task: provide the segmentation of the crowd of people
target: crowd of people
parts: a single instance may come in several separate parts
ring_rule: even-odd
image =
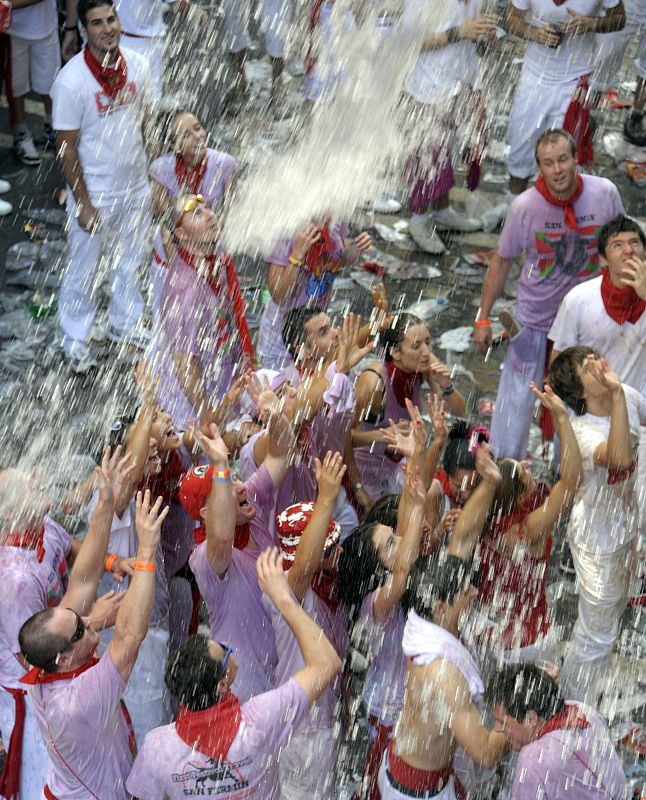
[[[291,800],[335,798],[342,775],[341,747],[353,741],[362,718],[371,734],[354,800],[507,797],[517,800],[621,800],[629,796],[624,771],[602,711],[614,689],[609,669],[626,607],[644,601],[639,568],[646,513],[646,233],[625,211],[617,186],[584,170],[592,161],[590,107],[599,106],[629,32],[640,31],[637,92],[625,135],[643,137],[646,19],[639,0],[509,0],[507,28],[528,43],[508,127],[510,195],[499,211],[504,223],[473,320],[475,349],[486,359],[493,342],[492,318],[515,261],[522,258],[515,310],[501,318],[510,333],[490,430],[476,422],[448,367],[436,357],[428,323],[390,303],[382,284],[373,290],[374,310],[366,320],[351,311],[337,324],[328,311],[335,278],[373,248],[371,236],[332,216],[313,220],[267,249],[265,282],[269,294],[257,338],[251,334],[235,261],[219,246],[239,171],[234,157],[207,146],[207,131],[188,108],[155,113],[162,91],[164,29],[159,1],[67,0],[61,64],[55,1],[14,2],[12,27],[15,153],[28,165],[40,158],[24,119],[24,96],[31,87],[46,98],[45,132],[67,180],[68,248],[58,307],[64,355],[72,372],[100,381],[101,372],[89,341],[96,314],[99,261],[111,256],[108,338],[139,358],[132,380],[140,397],[136,413],[106,421],[97,468],[61,498],[48,498],[45,483],[6,464],[0,473],[0,731],[6,754],[0,785],[4,800],[168,800],[200,796]],[[449,203],[458,156],[468,144],[469,180],[475,187],[486,138],[486,111],[478,90],[480,63],[496,40],[496,20],[478,0],[445,0],[445,14],[426,19],[429,3],[407,0],[401,14],[379,14],[383,37],[396,26],[427,25],[418,59],[403,88],[402,106],[418,126],[405,167],[413,239],[427,252],[443,252],[442,230],[473,231],[482,225]],[[311,103],[347,76],[333,51],[330,1],[312,7],[310,62],[304,88]],[[555,624],[546,589],[553,540],[565,529],[577,579],[577,620],[569,637]],[[272,70],[270,113],[286,113],[281,78],[292,10],[288,0],[263,0],[260,7]],[[244,68],[249,43],[247,3],[224,2],[227,43],[236,71],[231,114],[249,99]],[[538,406],[554,446],[553,483],[538,482],[527,459],[529,430]],[[52,507],[87,516],[86,535],[74,538],[49,515]],[[470,96],[478,124],[466,134],[457,100]],[[364,25],[373,10],[356,7],[344,25]]]

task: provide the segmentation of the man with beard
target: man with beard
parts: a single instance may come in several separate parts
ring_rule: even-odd
[[[524,261],[518,286],[515,317],[503,311],[499,317],[508,328],[511,338],[505,358],[491,427],[492,445],[497,457],[510,457],[521,461],[526,457],[528,433],[534,406],[530,383],[543,384],[547,352],[547,335],[563,297],[575,285],[596,276],[599,269],[597,242],[599,228],[624,210],[616,186],[606,179],[577,173],[575,140],[564,130],[553,129],[541,134],[536,146],[536,160],[540,174],[534,186],[524,192],[512,203],[494,256],[489,265],[482,290],[480,307],[475,322],[475,346],[482,353],[486,353],[492,342],[492,332],[489,318],[496,300],[504,290],[513,261],[524,252]]]

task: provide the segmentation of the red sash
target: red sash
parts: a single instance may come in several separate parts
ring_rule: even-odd
[[[574,204],[581,195],[584,188],[584,183],[581,175],[577,173],[577,186],[572,196],[565,200],[558,199],[552,195],[542,175],[534,182],[534,187],[544,198],[550,204],[564,209],[565,213],[565,225],[573,231],[578,232],[574,208]]]
[[[239,699],[229,691],[224,698],[214,705],[202,711],[190,711],[184,706],[180,707],[175,724],[177,734],[188,746],[213,759],[217,762],[221,762],[225,759],[238,731],[242,719]]]
[[[424,770],[411,766],[394,752],[395,739],[391,738],[388,744],[388,776],[392,784],[397,784],[396,788],[401,787],[404,792],[424,793],[437,794],[445,787],[453,774],[453,766],[450,765],[441,770]],[[461,799],[467,797],[460,783],[454,778],[456,796]]]
[[[174,165],[175,175],[180,189],[194,195],[198,195],[207,167],[207,159],[205,156],[200,163],[193,167],[188,167],[180,154],[177,154],[175,160],[175,167]]]
[[[594,161],[593,140],[590,111],[588,101],[589,92],[588,75],[584,75],[580,78],[566,113],[562,127],[575,138],[577,147],[577,160],[580,165],[590,164]]]
[[[564,709],[545,723],[538,735],[539,738],[549,733],[559,730],[566,730],[585,729],[589,727],[589,723],[577,705],[566,705]]]
[[[200,261],[204,260],[208,266],[208,273],[206,280],[216,296],[220,295],[222,291],[222,285],[217,279],[216,270],[217,264],[224,265],[226,272],[226,295],[231,305],[243,353],[249,363],[253,364],[254,359],[252,342],[245,314],[244,301],[242,295],[234,262],[228,255],[224,254],[205,256],[199,256],[180,248],[178,254],[185,263],[197,272]]]
[[[86,45],[83,51],[84,55],[84,59],[90,71],[100,85],[104,94],[113,99],[122,91],[126,84],[127,78],[127,67],[126,62],[120,50],[117,51],[117,57],[114,66],[103,66],[91,52],[89,46]]]
[[[20,796],[20,775],[22,760],[22,749],[25,719],[26,715],[25,690],[16,689],[8,687],[1,687],[13,696],[15,705],[15,715],[14,724],[6,754],[5,763],[0,778],[0,795],[7,800],[13,800]]]
[[[385,367],[391,383],[397,401],[401,407],[405,408],[405,400],[408,399],[412,401],[414,391],[417,385],[421,384],[424,376],[420,373],[416,372],[412,373],[407,373],[402,370],[398,369],[392,361],[385,361]]]
[[[640,318],[646,308],[646,302],[640,298],[632,287],[615,287],[611,282],[608,270],[603,268],[602,274],[601,293],[602,299],[606,313],[620,326],[627,321],[634,325]]]
[[[60,681],[73,679],[96,665],[100,660],[94,656],[88,659],[85,663],[73,670],[65,672],[60,672],[52,673],[37,667],[33,667],[21,678],[19,682],[26,685],[47,684]]]
[[[38,563],[42,563],[45,554],[44,541],[45,528],[43,523],[40,528],[29,528],[22,531],[13,531],[0,533],[0,546],[5,546],[16,547],[26,549],[36,549]]]

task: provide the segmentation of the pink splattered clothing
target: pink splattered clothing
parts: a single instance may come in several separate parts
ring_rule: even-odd
[[[127,781],[127,790],[141,800],[159,800],[162,796],[174,800],[180,800],[188,796],[212,796],[225,797],[229,800],[277,800],[280,795],[277,764],[277,751],[293,729],[307,718],[309,705],[306,694],[298,681],[291,679],[280,687],[262,694],[241,704],[242,721],[225,761],[221,764],[191,748],[177,734],[174,724],[158,728],[147,735]]]
[[[21,627],[32,615],[48,607],[58,605],[67,587],[68,571],[66,559],[71,549],[71,537],[62,527],[49,518],[45,516],[44,555],[42,562],[38,563],[36,551],[15,547],[0,547],[0,686],[23,688],[17,681],[26,673],[16,656],[20,651],[18,636]]]
[[[231,561],[224,575],[218,575],[209,564],[206,551],[206,542],[197,547],[190,557],[189,563],[207,606],[212,639],[232,646],[239,665],[234,692],[243,703],[252,697],[268,691],[275,685],[276,649],[271,621],[262,604],[262,594],[258,585],[256,570],[256,559],[265,548],[275,546],[276,541],[270,530],[270,522],[273,518],[275,506],[275,492],[271,478],[266,468],[262,466],[245,483],[248,500],[256,509],[257,513],[251,523],[250,533],[258,549],[248,547],[243,550],[233,549]]]
[[[370,445],[354,449],[354,456],[364,489],[372,499],[376,500],[386,495],[401,492],[401,461],[394,461],[386,456],[386,443],[375,442]],[[377,419],[363,421],[359,427],[359,431],[370,431],[381,428],[387,428],[389,418],[396,422],[410,419],[407,409],[400,405],[394,393],[391,381],[384,364],[381,380],[384,394],[381,413]],[[411,400],[415,406],[420,407],[420,384],[416,384]]]
[[[38,725],[50,755],[50,765],[47,783],[53,795],[61,800],[81,800],[96,799],[127,800],[125,781],[131,768],[130,729],[123,712],[121,700],[127,685],[118,671],[108,650],[96,665],[72,679],[30,686],[28,692],[38,720]]]
[[[619,800],[627,796],[625,775],[619,758],[613,746],[606,723],[592,708],[575,703],[567,703],[568,707],[579,707],[590,727],[551,731],[521,749],[517,764],[512,792],[512,800],[535,800],[540,797],[546,800],[606,800],[610,798]]]

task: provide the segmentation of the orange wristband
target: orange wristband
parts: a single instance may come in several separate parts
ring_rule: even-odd
[[[150,563],[135,561],[134,568],[135,570],[146,571],[156,571],[156,563]]]
[[[491,321],[487,319],[483,320],[476,320],[474,323],[474,327],[490,327],[491,323]]]
[[[114,562],[117,560],[118,556],[117,554],[108,554],[105,560],[104,568],[106,572],[111,572]]]

